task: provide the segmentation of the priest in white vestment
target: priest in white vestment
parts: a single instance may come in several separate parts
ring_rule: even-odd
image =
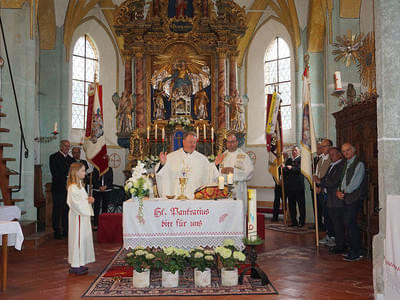
[[[229,134],[226,141],[227,149],[223,155],[223,160],[220,166],[220,170],[221,174],[225,176],[225,182],[227,182],[227,178],[231,172],[233,175],[233,181],[235,189],[236,194],[236,198],[243,201],[244,215],[245,217],[247,214],[247,182],[251,179],[253,175],[254,167],[253,163],[249,156],[242,150],[238,146],[238,142],[237,138],[235,134]]]
[[[179,177],[187,177],[187,182],[185,188],[185,195],[190,199],[194,199],[194,191],[198,188],[209,184],[216,183],[219,173],[217,167],[223,159],[223,155],[222,154],[217,157],[214,163],[210,163],[206,156],[196,151],[197,138],[195,132],[186,132],[183,137],[183,148],[168,154],[161,152],[160,155],[160,163],[155,166],[157,186],[160,197],[165,197],[168,195],[180,195]]]

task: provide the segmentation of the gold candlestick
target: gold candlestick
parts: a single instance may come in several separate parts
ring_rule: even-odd
[[[179,180],[180,187],[181,191],[181,195],[180,195],[176,198],[180,200],[187,199],[188,199],[185,195],[185,187],[187,182],[187,178],[185,177],[180,177]]]

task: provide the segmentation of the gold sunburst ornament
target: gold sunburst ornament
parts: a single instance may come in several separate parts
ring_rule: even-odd
[[[351,31],[348,31],[346,35],[336,37],[337,42],[332,45],[338,49],[333,50],[331,54],[336,55],[335,60],[336,62],[341,61],[345,63],[348,68],[352,62],[355,64],[359,61],[359,50],[361,46],[361,43],[363,35],[362,33],[356,34],[353,35]]]
[[[376,76],[375,53],[375,39],[374,32],[369,32],[363,40],[363,44],[359,51],[359,56],[360,56],[358,65],[360,73],[361,78],[361,82],[364,86],[368,87],[368,94],[371,95],[376,93]]]

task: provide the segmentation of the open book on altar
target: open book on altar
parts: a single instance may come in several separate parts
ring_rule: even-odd
[[[229,196],[229,189],[227,185],[224,186],[224,189],[219,189],[218,185],[205,185],[207,186],[202,186],[196,189],[194,193],[194,198],[198,200],[202,200],[219,199],[228,198]]]

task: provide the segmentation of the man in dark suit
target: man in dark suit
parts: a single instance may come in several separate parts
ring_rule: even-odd
[[[343,159],[339,148],[333,146],[329,151],[329,155],[331,162],[329,167],[325,175],[322,179],[316,181],[321,185],[317,188],[317,192],[326,193],[327,195],[327,200],[328,216],[333,227],[333,234],[334,232],[336,246],[330,248],[328,252],[335,254],[344,253],[345,247],[345,243],[344,212],[344,205],[343,201],[337,198],[336,193],[338,187],[341,180],[345,163]],[[334,236],[330,236],[331,239]]]
[[[74,146],[71,151],[74,162],[79,162],[84,164],[85,168],[86,172],[87,171],[89,167],[87,161],[82,159],[81,158],[81,148],[77,146]]]
[[[57,152],[51,155],[49,159],[51,175],[52,175],[52,186],[53,208],[52,219],[55,239],[61,239],[62,235],[67,236],[68,232],[68,207],[66,203],[67,194],[66,185],[67,178],[70,166],[73,161],[72,157],[68,154],[70,147],[70,142],[67,140],[61,140],[60,143],[60,150]],[[62,221],[62,231],[60,225],[60,221]]]
[[[94,167],[92,178],[93,184],[93,195],[95,199],[94,206],[94,219],[93,230],[97,230],[99,214],[101,209],[102,213],[107,213],[109,201],[111,196],[113,181],[113,171],[111,167],[107,171],[103,176],[99,176],[99,171]],[[110,158],[106,155],[107,160]]]
[[[303,227],[305,223],[305,206],[304,183],[304,177],[301,173],[301,162],[300,151],[298,146],[294,146],[292,149],[292,158],[288,159],[284,167],[284,171],[285,183],[287,186],[288,202],[291,221],[290,227],[296,226]],[[298,223],[297,218],[297,214],[296,203],[297,203],[299,210],[300,215]]]

